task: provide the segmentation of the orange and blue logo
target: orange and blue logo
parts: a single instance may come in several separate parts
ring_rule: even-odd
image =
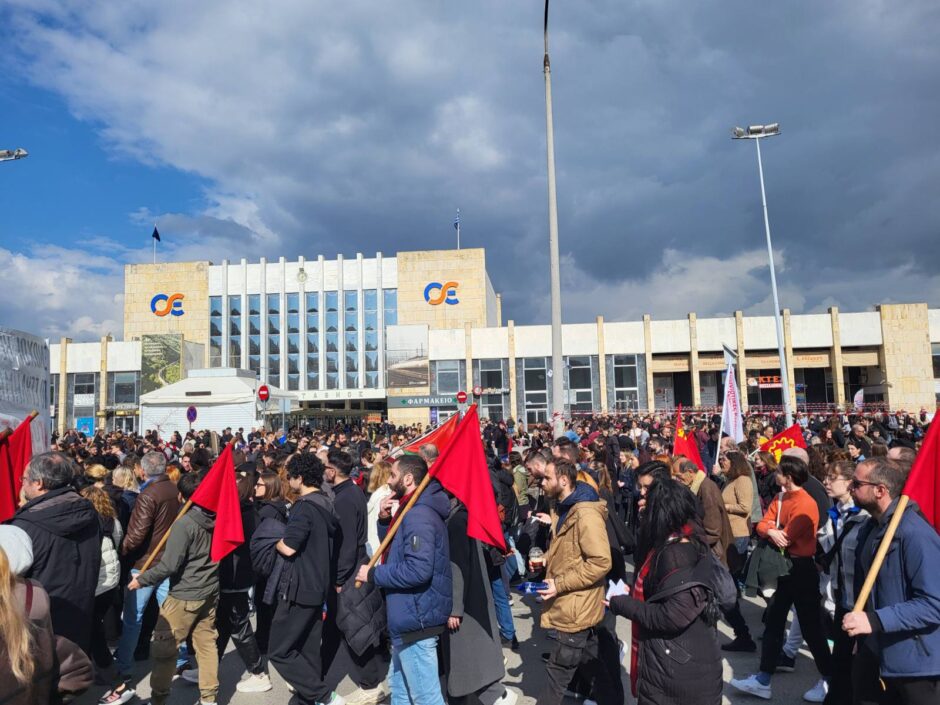
[[[443,303],[450,305],[454,305],[459,303],[456,292],[459,282],[449,281],[442,284],[438,282],[431,282],[425,287],[424,294],[425,300],[431,305],[439,305]],[[434,291],[440,292],[432,297]]]
[[[183,306],[182,302],[184,295],[180,293],[176,293],[169,296],[161,293],[156,295],[152,298],[150,306],[153,313],[160,317],[164,317],[168,315],[179,316],[184,315]]]

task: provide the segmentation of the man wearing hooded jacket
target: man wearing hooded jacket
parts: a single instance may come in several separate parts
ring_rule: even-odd
[[[607,670],[599,660],[597,627],[603,619],[604,580],[611,567],[610,549],[606,529],[606,506],[590,486],[577,480],[578,468],[566,458],[556,458],[546,466],[542,487],[547,495],[556,499],[555,508],[550,517],[540,515],[541,520],[550,522],[552,538],[546,558],[546,589],[541,591],[545,606],[540,622],[556,642],[550,653],[546,669],[547,681],[537,701],[542,705],[560,705],[564,697],[564,692],[576,670],[591,684],[594,698],[601,705],[612,705],[619,701]]]
[[[26,467],[23,479],[23,490],[27,501],[16,513],[9,523],[24,530],[32,540],[34,557],[32,568],[23,577],[37,579],[49,594],[51,616],[54,633],[77,644],[86,654],[90,654],[95,594],[101,559],[101,542],[98,516],[91,503],[73,490],[69,482],[77,474],[75,463],[62,453],[51,452],[35,456]]]

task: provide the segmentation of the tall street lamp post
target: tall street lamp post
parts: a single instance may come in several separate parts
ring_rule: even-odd
[[[22,159],[28,156],[28,151],[22,148],[18,148],[14,150],[4,149],[0,151],[0,162],[16,160]]]
[[[763,211],[767,245],[777,338],[782,387],[782,396],[787,426],[792,425],[793,421],[788,369],[785,351],[783,327],[775,274],[775,270],[766,196],[762,166],[760,139],[780,135],[780,128],[778,122],[766,125],[752,125],[747,128],[735,127],[732,131],[732,139],[749,139],[755,142],[757,154]]]
[[[563,433],[564,395],[561,312],[560,287],[560,271],[554,149],[551,80],[551,73],[548,44],[548,32],[549,0],[545,0],[543,36],[544,40],[544,51],[543,68],[545,83],[547,146],[550,277],[552,352],[551,376],[553,424],[554,436],[558,437]]]

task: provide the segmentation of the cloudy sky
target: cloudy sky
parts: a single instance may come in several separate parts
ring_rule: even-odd
[[[164,238],[159,257],[170,260],[314,256],[453,247],[455,208],[461,209],[462,245],[486,247],[493,285],[503,294],[504,315],[522,323],[548,321],[547,212],[540,0],[433,2],[165,0],[161,3],[60,0],[6,0],[0,7],[4,38],[0,45],[0,148],[26,147],[29,159],[0,164],[0,322],[48,336],[84,339],[121,331],[123,263],[150,260],[150,232],[155,222]],[[940,112],[940,5],[934,0],[800,0],[772,3],[677,0],[556,0],[552,8],[551,42],[565,320],[656,318],[771,311],[754,145],[729,139],[732,125],[779,121],[784,134],[764,143],[764,161],[782,304],[799,313],[835,305],[855,312],[889,300],[940,303],[940,134],[934,125]]]

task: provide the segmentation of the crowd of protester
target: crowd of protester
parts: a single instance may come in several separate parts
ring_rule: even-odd
[[[560,703],[567,694],[605,705],[626,702],[621,668],[629,672],[629,687],[639,703],[716,705],[723,699],[722,651],[754,652],[754,674],[730,680],[732,689],[770,700],[775,672],[793,670],[804,640],[820,675],[804,698],[812,703],[940,703],[940,536],[909,505],[864,611],[853,606],[932,417],[925,412],[796,416],[807,446],[775,455],[760,447],[785,427],[783,416],[755,415],[744,418],[745,438],[740,444],[721,432],[717,413],[684,413],[683,426],[695,440],[704,466],[673,452],[675,413],[588,415],[557,426],[484,420],[480,430],[507,551],[468,537],[468,509],[433,480],[403,515],[439,454],[433,443],[403,455],[395,450],[421,437],[426,428],[372,424],[172,434],[66,433],[26,466],[20,508],[0,533],[0,704],[17,705],[67,701],[94,685],[107,686],[101,705],[130,702],[136,698],[135,662],[148,662],[152,704],[164,705],[173,687],[197,687],[202,705],[218,702],[220,662],[230,641],[244,669],[238,693],[271,691],[271,667],[287,682],[295,704],[515,703],[520,693],[504,684],[507,651],[520,650],[511,604],[523,598],[533,607],[551,649],[522,668],[544,670],[538,703]],[[231,443],[245,543],[217,563],[210,555],[215,515],[197,506],[178,516],[226,443]],[[748,624],[739,606],[746,595],[764,606],[762,624]],[[630,646],[617,639],[617,618],[630,620]],[[344,699],[335,689],[348,676],[358,688]],[[534,594],[513,596],[514,585],[537,582]],[[716,625],[724,619],[734,639],[721,639]],[[401,515],[399,529],[388,546],[382,540]],[[608,587],[620,581],[628,587],[607,599]]]

